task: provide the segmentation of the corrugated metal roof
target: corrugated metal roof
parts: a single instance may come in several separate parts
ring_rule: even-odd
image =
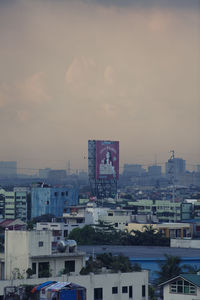
[[[200,287],[200,275],[194,274],[181,274],[180,276],[184,279],[197,286]]]

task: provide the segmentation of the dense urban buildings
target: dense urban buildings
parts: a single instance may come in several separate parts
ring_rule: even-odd
[[[162,254],[158,259],[164,263],[164,250],[168,253],[179,251],[184,247],[198,251],[200,247],[198,240],[200,236],[200,172],[187,171],[185,159],[175,158],[168,161],[164,166],[153,164],[146,166],[139,164],[125,164],[119,175],[118,142],[91,140],[88,146],[92,148],[93,159],[89,155],[89,177],[83,170],[73,172],[68,170],[40,169],[36,177],[16,177],[10,178],[5,176],[1,179],[2,187],[0,191],[0,250],[0,277],[3,283],[8,285],[9,280],[20,282],[20,278],[27,277],[26,282],[37,283],[46,278],[59,281],[64,278],[78,284],[83,284],[87,291],[87,299],[98,299],[106,294],[114,300],[116,296],[131,299],[135,297],[142,300],[148,300],[148,277],[151,284],[156,280],[155,271],[159,271],[157,262],[158,254],[150,255],[151,245],[139,249],[138,257],[132,257],[128,250],[130,246],[119,246],[121,253],[127,254],[130,263],[136,267],[137,272],[111,272],[105,268],[91,275],[80,275],[82,269],[86,268],[89,254],[95,259],[98,250],[106,254],[109,250],[116,256],[116,246],[100,245],[78,248],[75,241],[69,240],[70,236],[76,236],[82,230],[88,230],[88,239],[93,230],[97,230],[98,238],[93,240],[95,245],[100,236],[106,236],[110,231],[121,236],[115,243],[125,243],[125,235],[135,235],[136,247],[140,247],[143,240],[142,234],[150,232],[158,236],[160,240],[156,242],[157,248],[163,240],[163,245],[171,247],[158,249]],[[200,257],[193,251],[194,256],[187,254],[187,258],[180,251],[183,262],[193,268],[200,265]],[[149,257],[144,255],[144,251],[148,251]],[[17,242],[16,251],[12,250]],[[3,290],[0,286],[0,296]],[[113,242],[106,240],[106,244]],[[79,249],[84,249],[86,254]],[[114,283],[119,279],[119,284]],[[109,152],[112,147],[113,153]],[[165,297],[169,296],[165,292]]]

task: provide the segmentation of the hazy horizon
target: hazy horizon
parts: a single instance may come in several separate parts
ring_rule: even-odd
[[[49,168],[64,169],[68,160],[70,160],[72,169],[87,169],[87,143],[89,139],[120,141],[120,167],[125,163],[140,163],[145,165],[154,164],[156,155],[158,164],[166,162],[170,155],[169,150],[175,150],[175,156],[185,159],[190,167],[200,163],[200,6],[198,0],[159,0],[141,0],[139,5],[137,0],[59,0],[55,1],[51,0],[0,0],[0,130],[1,136],[0,161],[17,160],[19,168]]]

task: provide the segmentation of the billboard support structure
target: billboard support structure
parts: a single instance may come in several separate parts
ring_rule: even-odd
[[[117,195],[117,184],[119,173],[119,141],[106,141],[88,140],[88,172],[91,191],[93,196],[97,197],[97,199],[101,199],[110,197],[113,198]]]

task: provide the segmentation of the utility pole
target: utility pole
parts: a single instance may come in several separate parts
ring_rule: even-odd
[[[170,150],[171,155],[168,161],[169,165],[170,163],[168,172],[170,175],[170,182],[172,185],[172,200],[174,207],[174,222],[176,222],[176,215],[175,198],[175,162],[174,160],[175,156],[175,152],[174,150]]]

